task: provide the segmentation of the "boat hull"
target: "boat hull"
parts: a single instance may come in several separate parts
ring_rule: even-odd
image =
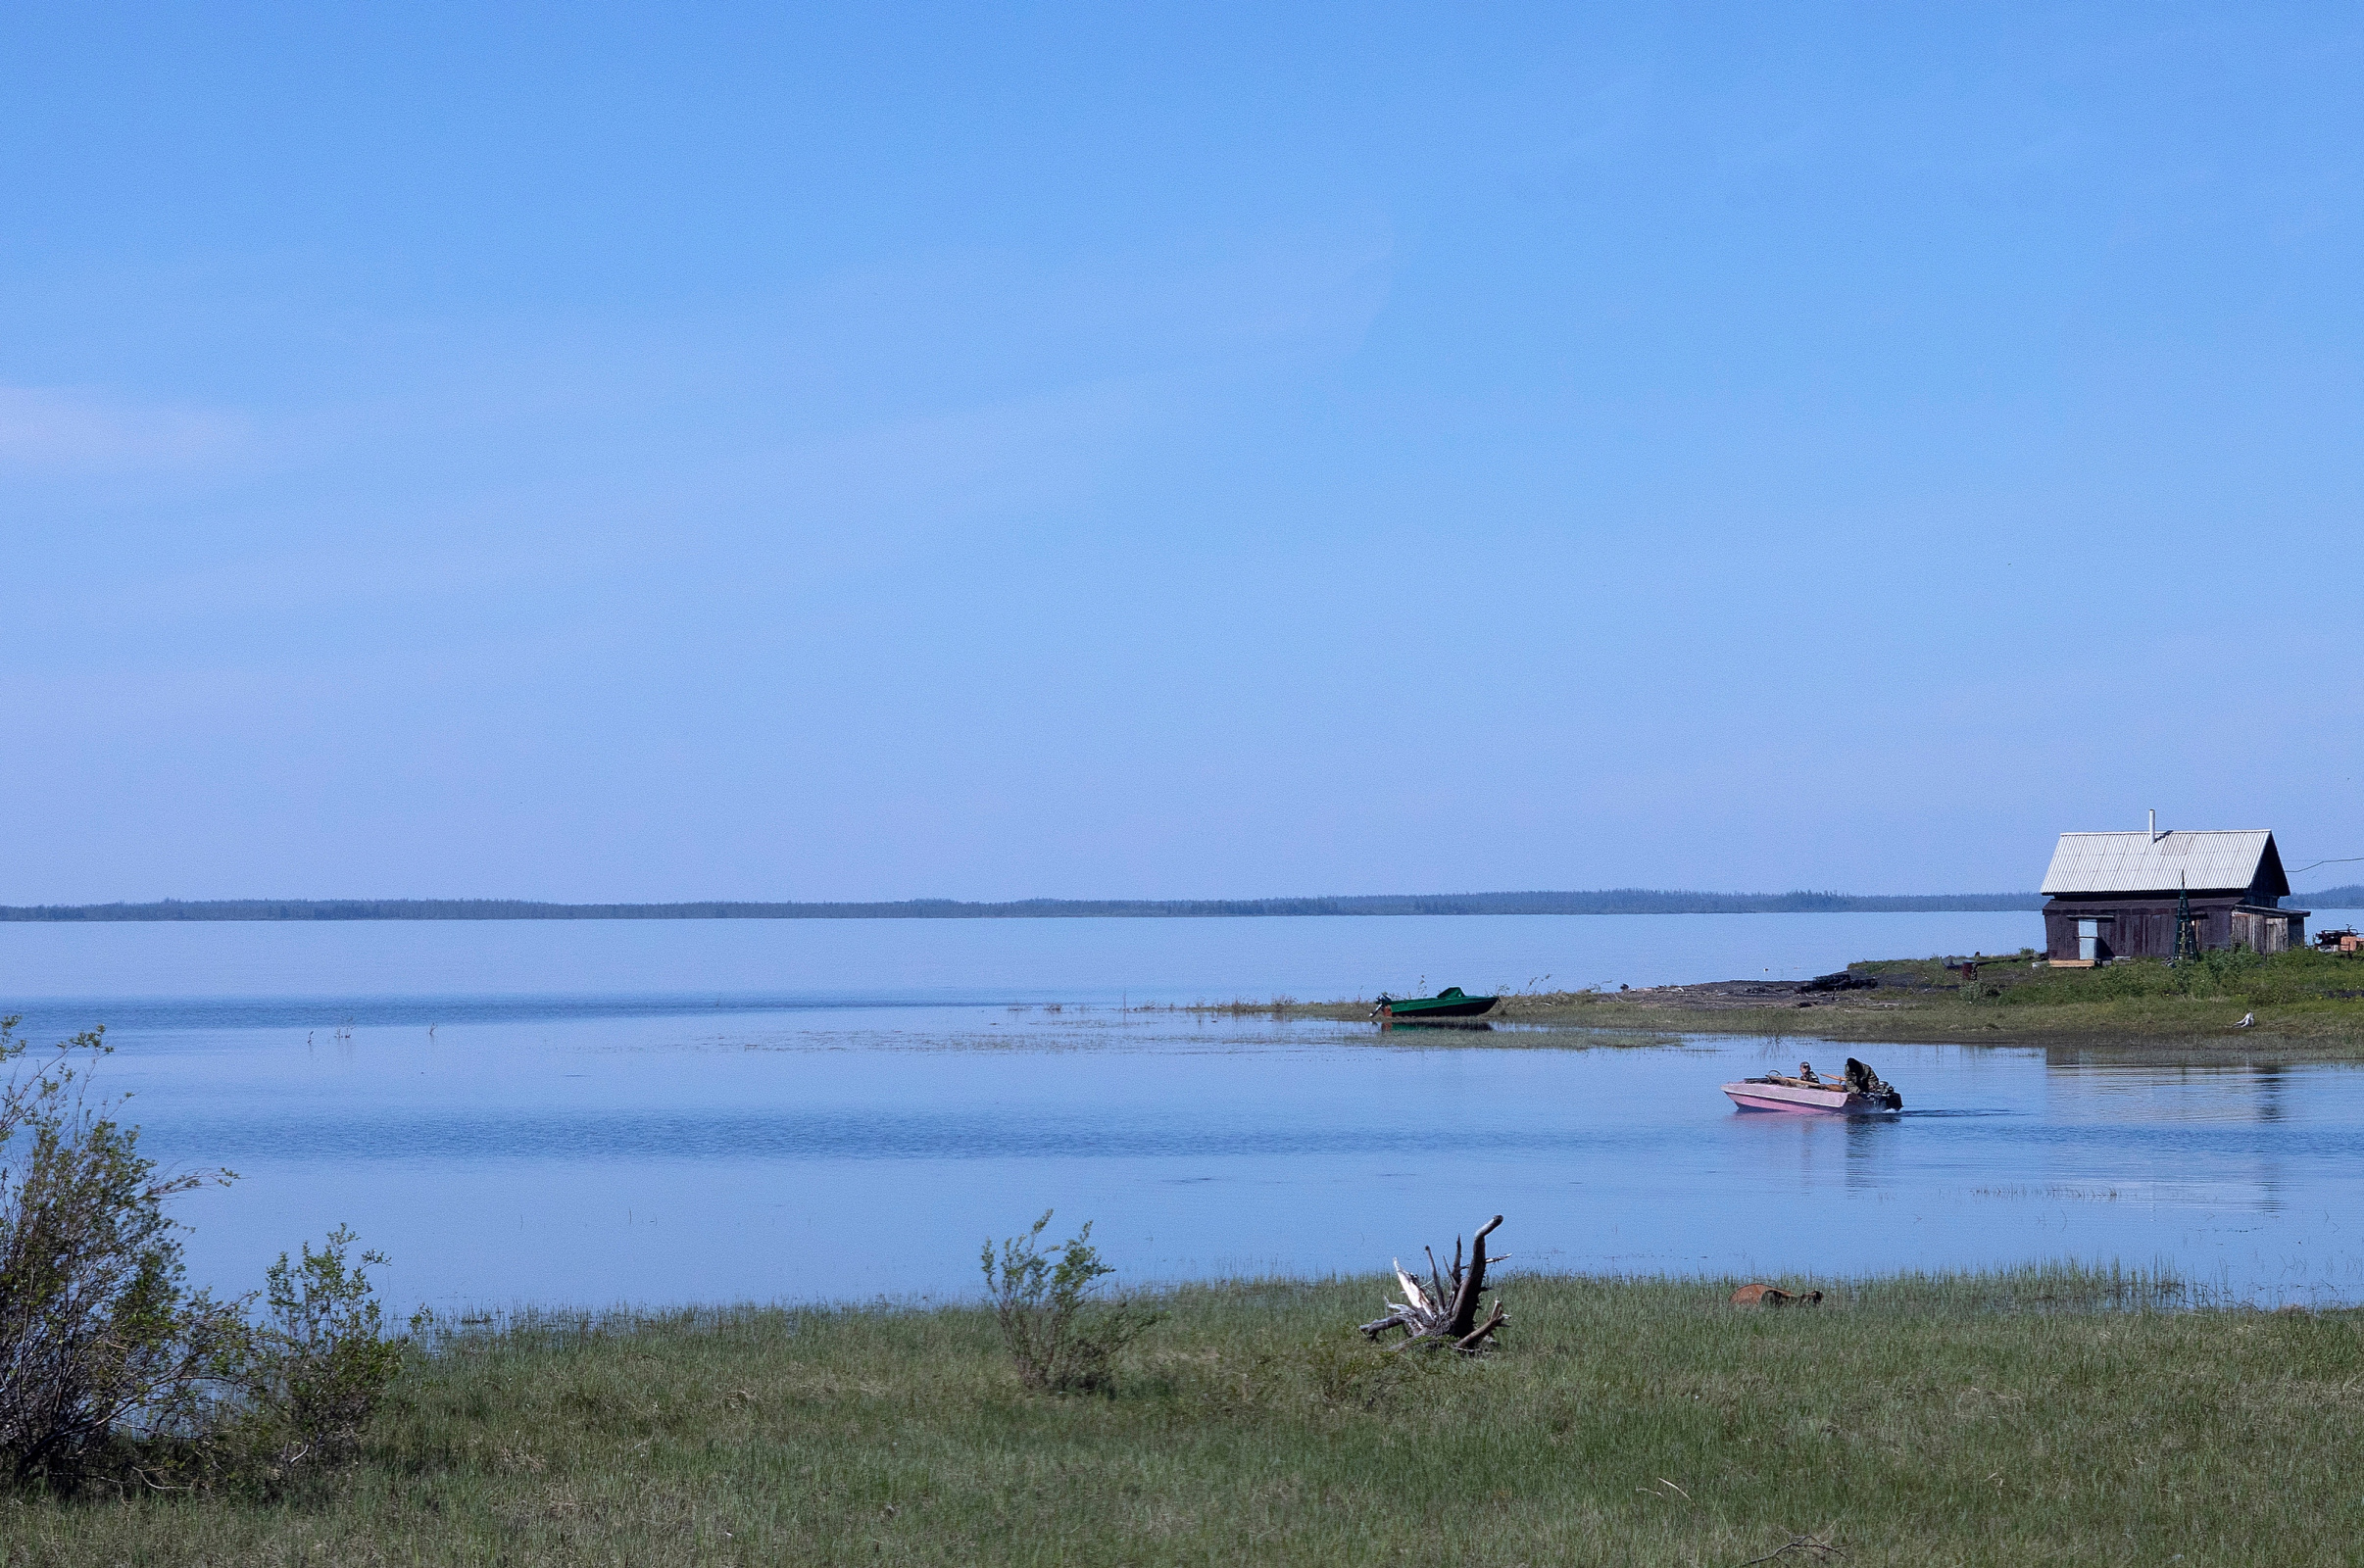
[[[1402,1021],[1472,1017],[1486,1013],[1496,1006],[1499,997],[1485,997],[1441,1004],[1431,1001],[1385,1004],[1381,1010],[1385,1016]]]
[[[1749,1110],[1835,1113],[1852,1115],[1892,1114],[1901,1109],[1901,1096],[1852,1094],[1838,1085],[1826,1088],[1747,1080],[1721,1086],[1739,1109]]]

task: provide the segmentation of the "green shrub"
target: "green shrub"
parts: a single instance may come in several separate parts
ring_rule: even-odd
[[[296,1474],[349,1460],[403,1360],[405,1341],[387,1336],[367,1269],[386,1261],[375,1251],[351,1259],[352,1233],[340,1228],[294,1263],[283,1253],[260,1293],[222,1301],[185,1289],[177,1225],[163,1212],[167,1199],[232,1178],[226,1170],[163,1175],[138,1151],[138,1131],[108,1114],[122,1102],[91,1099],[89,1074],[109,1049],[98,1029],[75,1037],[30,1064],[14,1017],[0,1019],[0,1061],[18,1064],[0,1088],[0,1478],[69,1492],[102,1475],[123,1484],[182,1488],[279,1483]],[[248,1316],[260,1295],[266,1308],[259,1322]]]
[[[330,1232],[318,1252],[305,1243],[295,1263],[284,1252],[267,1272],[264,1318],[250,1326],[224,1369],[239,1396],[211,1435],[211,1464],[223,1478],[273,1490],[304,1474],[349,1462],[406,1357],[408,1337],[389,1336],[367,1268],[384,1266],[389,1259],[372,1250],[351,1258],[354,1234],[342,1225]]]
[[[241,1306],[185,1291],[177,1228],[162,1211],[167,1198],[230,1177],[225,1171],[163,1175],[137,1150],[138,1131],[106,1114],[118,1102],[89,1100],[88,1073],[109,1049],[96,1029],[73,1038],[36,1065],[23,1065],[25,1048],[11,1017],[0,1020],[0,1061],[21,1063],[0,1088],[0,1468],[10,1480],[72,1490],[93,1472],[119,1463],[127,1441],[185,1438],[210,1421],[220,1364],[242,1339]]]
[[[1112,1387],[1115,1359],[1122,1349],[1157,1320],[1125,1303],[1092,1299],[1098,1281],[1115,1272],[1089,1243],[1090,1221],[1072,1238],[1046,1250],[1040,1240],[1054,1212],[1047,1209],[1024,1236],[1005,1240],[998,1256],[990,1239],[984,1244],[980,1261],[998,1323],[1025,1386],[1055,1393],[1101,1392]]]

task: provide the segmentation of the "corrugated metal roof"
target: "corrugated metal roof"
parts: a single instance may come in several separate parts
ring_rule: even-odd
[[[2041,888],[2045,895],[2066,894],[2171,892],[2184,885],[2194,891],[2245,890],[2267,870],[2268,892],[2288,893],[2270,829],[2226,831],[2172,831],[2154,837],[2148,832],[2064,832]]]

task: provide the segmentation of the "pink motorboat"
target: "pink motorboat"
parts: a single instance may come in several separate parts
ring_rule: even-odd
[[[1807,1063],[1801,1063],[1798,1075],[1769,1074],[1723,1085],[1723,1091],[1740,1110],[1838,1112],[1844,1114],[1881,1114],[1901,1111],[1902,1097],[1863,1062],[1849,1057],[1843,1080],[1822,1079]]]

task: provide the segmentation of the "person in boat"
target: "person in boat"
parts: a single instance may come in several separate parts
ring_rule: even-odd
[[[1809,1062],[1801,1061],[1798,1071],[1798,1078],[1803,1082],[1809,1084],[1819,1084],[1821,1081]]]

